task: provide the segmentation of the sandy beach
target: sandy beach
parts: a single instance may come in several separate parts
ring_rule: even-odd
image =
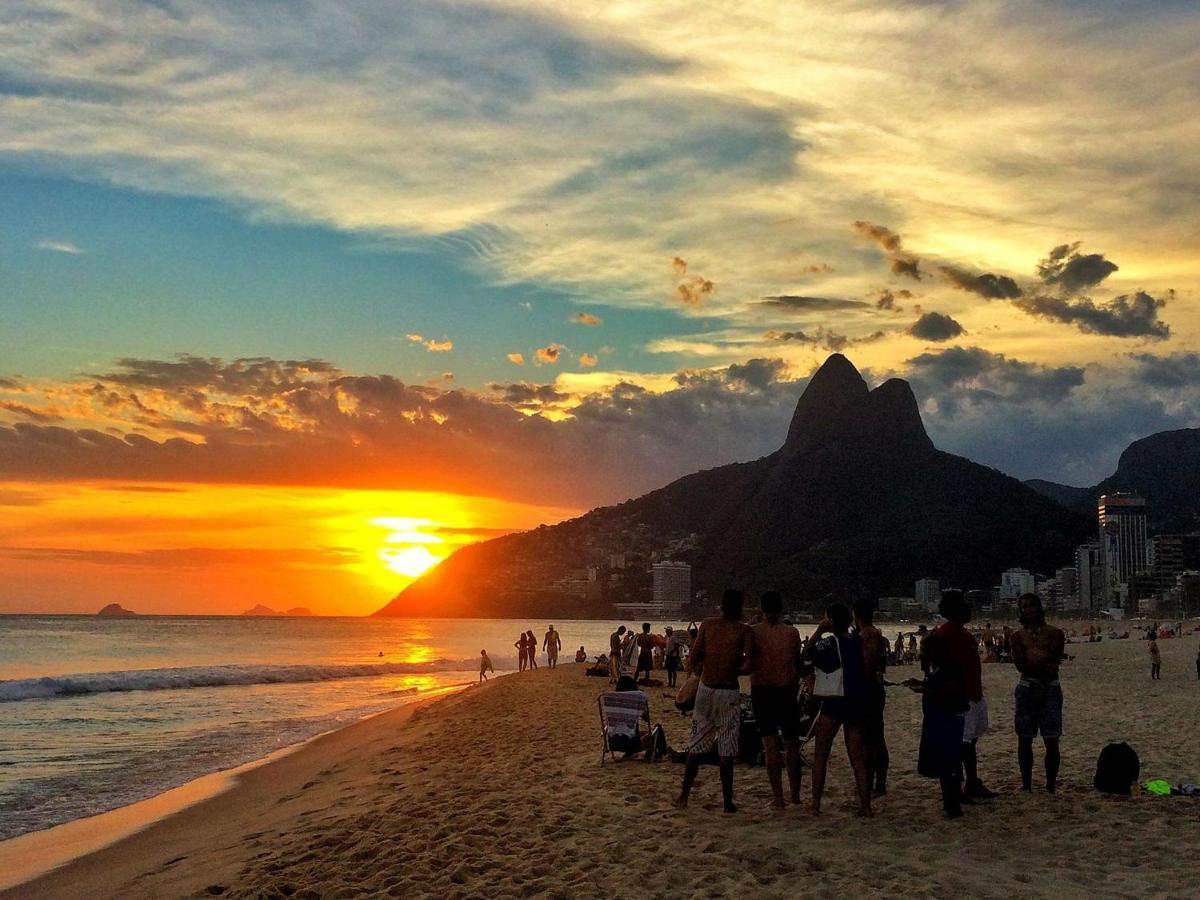
[[[1097,753],[1108,740],[1128,740],[1141,755],[1143,777],[1200,783],[1197,636],[1162,641],[1163,680],[1151,683],[1146,642],[1137,640],[1068,645],[1075,659],[1063,666],[1066,718],[1060,793],[1050,797],[1040,790],[1040,744],[1033,794],[1019,793],[1012,721],[1013,668],[1003,664],[983,666],[994,730],[980,744],[980,774],[1003,795],[954,822],[943,820],[935,786],[914,773],[920,710],[917,696],[902,688],[889,688],[887,733],[892,755],[890,793],[876,802],[876,819],[860,820],[851,813],[851,774],[838,744],[831,762],[827,797],[820,820],[796,809],[771,813],[765,769],[737,768],[737,815],[721,814],[715,768],[703,770],[688,811],[671,809],[683,767],[672,763],[600,763],[596,696],[608,686],[571,665],[512,676],[417,707],[396,710],[319,738],[295,752],[239,776],[236,786],[0,897],[438,897],[615,896],[679,897],[890,896],[1196,896],[1195,851],[1200,799],[1102,796],[1090,787]],[[684,745],[689,721],[674,711],[664,688],[648,691],[673,747]],[[911,667],[891,671],[895,681],[915,673]]]

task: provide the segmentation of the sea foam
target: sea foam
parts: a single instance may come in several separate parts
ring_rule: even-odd
[[[240,685],[295,683],[449,671],[472,671],[479,665],[476,660],[439,660],[419,663],[390,663],[343,665],[243,665],[182,667],[115,671],[0,681],[0,702],[6,702],[114,692],[174,690]]]

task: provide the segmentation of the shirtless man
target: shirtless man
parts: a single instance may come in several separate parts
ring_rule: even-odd
[[[802,773],[799,744],[800,714],[798,699],[802,644],[800,634],[795,627],[782,623],[782,598],[778,591],[766,591],[760,598],[763,620],[751,628],[751,695],[757,727],[763,742],[769,780],[773,795],[772,809],[783,809],[785,805],[782,789],[783,758],[780,752],[780,735],[786,748],[787,772],[792,803],[799,806]]]
[[[1011,635],[1010,648],[1012,660],[1021,676],[1015,689],[1015,730],[1018,736],[1018,758],[1024,791],[1031,791],[1033,759],[1033,739],[1040,731],[1045,747],[1046,790],[1054,794],[1060,762],[1059,739],[1062,732],[1062,714],[1063,698],[1059,677],[1059,670],[1065,644],[1064,631],[1047,624],[1041,599],[1035,594],[1026,593],[1018,599],[1019,616],[1022,628]]]
[[[722,599],[722,616],[707,619],[702,623],[688,658],[688,672],[700,675],[693,714],[692,733],[680,795],[674,805],[685,808],[703,756],[716,748],[720,759],[720,775],[725,813],[737,812],[733,800],[733,767],[737,755],[740,723],[738,676],[748,671],[750,648],[750,629],[742,623],[743,595],[736,589],[726,589]]]
[[[547,655],[549,668],[556,668],[557,659],[558,653],[561,648],[561,640],[559,635],[552,624],[550,625],[544,637],[543,644],[543,649]]]
[[[890,760],[884,732],[884,711],[885,699],[884,676],[887,664],[888,652],[887,642],[881,631],[873,626],[874,600],[861,599],[854,604],[853,611],[857,631],[863,642],[864,663],[868,691],[867,695],[864,737],[864,748],[868,787],[877,795],[886,794],[886,780]]]
[[[633,680],[637,681],[641,672],[645,672],[645,683],[649,683],[652,674],[653,664],[653,655],[654,639],[651,633],[651,623],[643,623],[641,632],[636,637],[638,656]]]

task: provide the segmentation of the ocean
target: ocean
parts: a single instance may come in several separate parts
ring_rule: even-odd
[[[478,680],[479,651],[486,648],[500,676],[517,670],[515,643],[521,630],[533,630],[540,644],[547,622],[504,620],[198,617],[144,617],[120,620],[78,616],[4,616],[0,618],[0,840],[114,809],[155,795],[209,773],[237,766],[377,712]],[[553,623],[562,635],[561,664],[571,665],[581,644],[592,657],[606,650],[613,622],[567,621]]]

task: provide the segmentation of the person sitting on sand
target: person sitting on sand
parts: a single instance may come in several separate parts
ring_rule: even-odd
[[[795,627],[782,622],[782,597],[778,591],[766,591],[760,597],[763,620],[751,628],[751,697],[755,719],[763,743],[769,780],[773,796],[772,809],[783,809],[782,774],[784,760],[779,748],[781,736],[786,752],[786,761],[791,801],[799,806],[802,774],[799,743],[800,715],[798,700],[802,645],[799,633]]]
[[[842,603],[834,603],[827,609],[825,618],[819,623],[805,647],[805,654],[821,672],[832,673],[842,669],[842,693],[838,696],[823,696],[815,730],[815,743],[812,766],[812,815],[819,816],[828,760],[834,739],[839,729],[844,729],[844,740],[855,781],[859,804],[859,814],[865,818],[872,815],[864,752],[864,729],[867,686],[862,639],[848,633],[852,617],[849,609]]]
[[[626,627],[622,624],[610,637],[609,667],[610,669],[610,683],[615,684],[621,675],[621,663],[620,659],[622,639],[626,632]]]
[[[1156,637],[1152,634],[1149,641],[1149,654],[1151,662],[1151,680],[1161,680],[1161,654]]]
[[[621,676],[616,685],[615,692],[601,695],[601,705],[604,711],[605,736],[610,751],[622,753],[624,759],[642,753],[649,754],[644,758],[649,762],[656,756],[666,754],[667,747],[661,725],[651,725],[649,697],[639,689],[636,681],[629,676]],[[642,722],[646,724],[646,732],[642,733]]]
[[[649,683],[653,668],[653,655],[654,639],[651,633],[651,623],[643,623],[641,633],[637,635],[638,656],[633,680],[637,681],[641,672],[645,672],[645,683]]]
[[[1018,759],[1024,791],[1031,791],[1033,756],[1033,740],[1040,732],[1045,748],[1046,790],[1054,794],[1060,762],[1059,740],[1062,733],[1063,694],[1059,680],[1059,671],[1065,643],[1063,630],[1047,625],[1041,599],[1037,594],[1025,593],[1018,598],[1019,616],[1022,628],[1010,636],[1011,659],[1021,675],[1014,692],[1015,712],[1014,721],[1018,742]]]
[[[526,633],[522,632],[519,637],[518,641],[513,644],[518,651],[519,672],[523,672],[526,668],[528,657]]]
[[[963,674],[949,639],[936,631],[928,637],[923,646],[922,666],[925,670],[924,682],[911,677],[903,683],[922,695],[922,717],[918,761],[918,774],[939,780],[944,814],[949,818],[961,818],[961,749],[965,714],[969,707]]]
[[[722,616],[705,619],[701,625],[688,657],[688,672],[701,676],[696,694],[690,743],[680,794],[674,804],[679,808],[686,807],[703,756],[715,748],[718,753],[724,812],[734,814],[733,791],[734,763],[737,757],[740,725],[740,690],[738,677],[748,671],[751,642],[749,629],[742,623],[743,594],[731,588],[725,591],[721,602]]]
[[[544,637],[542,648],[547,653],[548,667],[552,669],[556,667],[558,654],[561,647],[561,640],[559,635],[552,624],[550,625]]]
[[[486,650],[481,650],[481,656],[479,678],[479,684],[488,680],[488,672],[494,673],[494,666],[488,655]]]
[[[575,655],[575,663],[583,663],[587,661],[587,655],[584,646],[581,646]]]

